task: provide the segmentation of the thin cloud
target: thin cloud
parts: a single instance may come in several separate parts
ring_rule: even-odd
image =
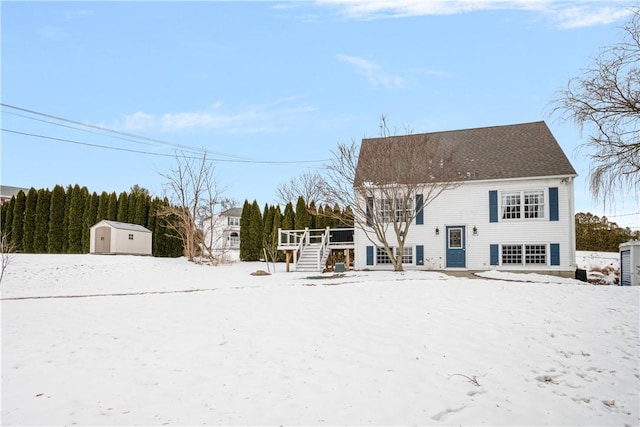
[[[353,66],[359,74],[363,75],[372,86],[382,86],[388,88],[402,88],[405,86],[405,82],[403,78],[398,76],[394,76],[387,73],[378,65],[366,59],[359,57],[339,54],[335,57],[341,61],[349,64]]]
[[[141,111],[127,115],[113,124],[114,128],[127,131],[153,131],[169,133],[188,131],[212,131],[232,133],[250,133],[282,131],[302,115],[315,111],[315,107],[308,105],[288,105],[297,97],[291,97],[278,100],[265,104],[250,106],[238,112],[224,112],[222,103],[218,102],[206,109],[200,111],[170,112],[156,115]]]
[[[317,0],[316,4],[323,6],[329,6],[337,8],[340,15],[348,19],[367,20],[420,16],[449,15],[468,13],[476,11],[509,10],[537,12],[545,16],[560,28],[574,28],[608,24],[619,21],[627,17],[630,13],[628,8],[634,4],[627,0],[591,1],[543,1],[521,0],[435,0],[431,1],[415,0],[382,0],[374,1],[352,0]]]
[[[553,13],[554,19],[557,21],[560,28],[568,29],[601,25],[606,25],[627,19],[632,12],[630,8],[611,7],[591,8],[588,4],[585,6],[574,7],[558,10]]]

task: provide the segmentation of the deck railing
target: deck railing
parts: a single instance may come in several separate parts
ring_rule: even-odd
[[[290,250],[301,249],[301,245],[304,246],[311,244],[320,244],[324,243],[327,247],[344,246],[348,247],[354,244],[354,228],[327,228],[323,229],[312,229],[306,228],[303,230],[278,230],[278,250]]]

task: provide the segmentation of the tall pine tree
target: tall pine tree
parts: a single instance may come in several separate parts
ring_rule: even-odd
[[[284,214],[282,222],[282,229],[285,230],[294,230],[294,220],[295,215],[294,212],[293,207],[291,202],[288,202],[286,206],[285,207]]]
[[[23,252],[28,253],[35,253],[34,243],[36,220],[37,192],[35,188],[31,187],[26,195],[25,206],[25,210],[23,224]]]
[[[21,190],[15,195],[15,203],[13,208],[12,229],[12,237],[11,241],[14,249],[17,253],[23,251],[23,240],[24,232],[23,228],[25,208],[26,198],[25,193]]]
[[[85,203],[83,219],[82,240],[81,242],[82,246],[82,253],[90,253],[90,228],[96,223],[96,219],[99,200],[99,197],[95,191],[90,196],[87,189],[83,186],[83,192],[87,191],[84,195]]]
[[[118,197],[117,206],[118,207],[116,220],[119,222],[128,223],[128,217],[129,199],[127,193],[123,191]]]
[[[294,226],[296,230],[303,230],[308,227],[310,228],[312,223],[311,216],[308,212],[306,203],[303,197],[299,195],[296,205],[295,213]]]
[[[2,228],[3,238],[8,239],[8,242],[12,242],[13,212],[15,204],[15,195],[8,201],[10,202],[5,202],[4,206],[5,210],[4,222],[1,224]]]
[[[34,243],[34,252],[39,253],[47,253],[47,245],[49,225],[50,204],[51,194],[50,190],[46,189],[40,189],[37,194],[37,198],[35,220]]]
[[[48,253],[62,253],[63,249],[63,227],[65,211],[65,201],[66,195],[63,187],[57,184],[52,191],[51,196],[49,220],[48,241],[47,249]]]
[[[133,223],[147,227],[148,212],[150,201],[150,197],[145,194],[141,193],[136,195],[135,214],[133,221]]]
[[[245,199],[240,220],[240,251],[239,255],[241,260],[246,261],[250,259],[251,253],[251,249],[252,245],[251,240],[250,226],[251,218],[251,205],[248,200]]]
[[[103,191],[99,196],[97,213],[96,216],[96,223],[102,220],[107,219],[107,209],[109,201],[109,194],[105,191]]]
[[[82,235],[85,200],[81,189],[79,185],[75,184],[72,189],[68,213],[68,244],[67,253],[82,253]]]
[[[116,193],[112,192],[109,196],[107,207],[106,219],[109,220],[113,220],[113,221],[117,220],[118,205]]]
[[[257,201],[254,200],[251,206],[251,214],[249,228],[250,232],[249,232],[251,244],[249,259],[251,261],[256,261],[261,258],[263,245],[263,224],[261,211]]]

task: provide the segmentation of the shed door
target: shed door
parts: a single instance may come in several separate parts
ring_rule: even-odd
[[[465,232],[465,226],[446,226],[447,236],[446,266],[449,268],[465,268],[466,266]]]
[[[110,246],[110,240],[111,228],[106,226],[101,227],[97,227],[95,233],[95,253],[111,253]]]
[[[620,273],[621,285],[627,286],[631,286],[631,261],[630,250],[620,251]]]

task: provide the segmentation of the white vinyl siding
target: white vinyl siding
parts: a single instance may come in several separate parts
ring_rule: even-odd
[[[440,270],[446,268],[447,226],[465,226],[466,269],[482,272],[492,268],[490,264],[490,245],[499,244],[498,265],[493,268],[517,271],[549,270],[575,273],[575,236],[574,232],[573,187],[572,181],[563,182],[558,178],[534,178],[498,181],[466,182],[453,189],[447,190],[425,205],[423,225],[410,225],[405,246],[413,248],[413,264],[425,269]],[[502,245],[545,245],[545,265],[539,253],[529,259],[532,264],[525,264],[525,249],[522,247],[522,261],[516,264],[502,265]],[[376,239],[371,230],[367,239],[364,229],[355,229],[356,250],[355,257],[356,268],[367,268],[365,247],[372,244],[368,238]],[[502,195],[509,193],[520,194],[520,219],[502,220]],[[550,187],[558,187],[558,221],[549,221],[549,206],[548,191]],[[490,222],[489,191],[497,191],[497,222]],[[542,218],[524,218],[524,192],[529,196],[532,213],[536,211],[542,213]],[[557,243],[561,246],[559,266],[550,264],[550,243]],[[396,236],[390,226],[386,236],[388,242],[395,242]],[[416,261],[416,249],[418,245],[423,246],[422,259]],[[534,196],[544,192],[544,201]],[[375,269],[375,247],[373,259]],[[475,226],[477,234],[472,233]]]

